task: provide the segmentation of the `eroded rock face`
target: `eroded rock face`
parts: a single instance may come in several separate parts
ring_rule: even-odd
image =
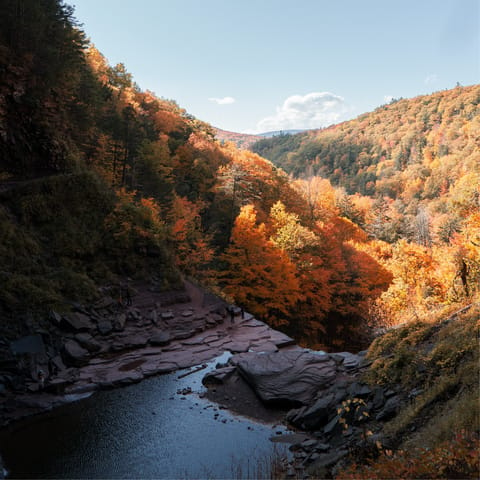
[[[328,386],[334,379],[336,375],[336,363],[327,355],[318,355],[302,349],[297,350],[274,352],[261,354],[249,353],[238,355],[232,359],[232,363],[237,366],[240,373],[253,388],[262,401],[269,403],[275,402],[296,405],[307,405],[311,403],[322,386]]]

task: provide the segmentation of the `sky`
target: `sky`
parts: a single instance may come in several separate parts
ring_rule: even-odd
[[[319,128],[358,116],[396,98],[409,98],[455,87],[457,82],[464,86],[480,83],[480,0],[137,0],[65,0],[75,7],[75,16],[91,41],[113,65],[123,63],[141,89],[153,91],[157,96],[175,101],[192,115],[221,129],[244,133],[256,133],[279,130]]]

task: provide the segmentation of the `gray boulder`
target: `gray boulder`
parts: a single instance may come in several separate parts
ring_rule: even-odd
[[[86,333],[77,333],[74,338],[77,342],[84,348],[90,352],[98,352],[101,348],[101,347],[100,343],[93,339],[93,338],[90,334]]]
[[[64,350],[67,362],[72,365],[78,367],[83,366],[87,364],[89,359],[89,355],[88,351],[80,346],[77,342],[73,340],[68,340],[64,346]]]
[[[221,367],[209,372],[203,377],[202,382],[205,385],[219,384],[223,384],[227,378],[231,376],[235,371],[237,367],[229,366]]]
[[[351,397],[354,398],[365,398],[369,397],[372,393],[372,392],[371,388],[367,385],[362,383],[357,382],[353,382],[348,388],[348,392]]]
[[[115,317],[113,324],[114,328],[117,331],[122,331],[124,330],[127,318],[127,316],[125,313],[121,313]]]
[[[169,332],[165,331],[162,331],[155,334],[149,339],[149,343],[152,345],[157,346],[161,346],[166,345],[170,342],[171,338]]]
[[[112,322],[109,320],[102,320],[98,322],[98,330],[100,334],[105,335],[110,334],[108,333],[112,332],[113,328]]]
[[[94,308],[97,309],[106,309],[110,307],[113,307],[116,302],[113,298],[109,296],[106,296],[101,298],[101,299],[94,303]]]
[[[336,401],[334,393],[330,393],[316,401],[311,407],[302,407],[301,409],[290,411],[287,418],[290,423],[299,428],[306,430],[314,430],[324,426],[328,421],[330,414],[335,411]]]
[[[62,316],[57,312],[53,310],[52,309],[49,313],[49,317],[53,324],[57,326],[60,325],[62,318]]]
[[[363,359],[363,355],[359,355],[348,352],[340,352],[332,354],[332,358],[333,358],[344,366],[347,370],[352,369],[359,367],[360,363]]]
[[[312,353],[307,350],[292,350],[258,354],[249,352],[232,357],[230,362],[237,366],[240,373],[252,387],[261,400],[267,403],[287,403],[293,405],[308,405],[312,403],[318,391],[330,385],[337,373],[335,362],[327,355],[320,355]]]
[[[77,331],[87,331],[93,329],[93,324],[88,316],[79,312],[74,312],[63,316],[62,319],[61,326],[69,330]]]
[[[376,419],[378,421],[385,421],[395,416],[397,413],[401,405],[401,400],[400,396],[393,396],[388,399],[383,407],[383,409],[377,414]]]

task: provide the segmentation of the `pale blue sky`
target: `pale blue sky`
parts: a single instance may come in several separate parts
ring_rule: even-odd
[[[249,132],[296,128],[319,128],[370,111],[394,97],[406,98],[454,87],[457,82],[466,85],[480,83],[480,0],[147,0],[66,0],[75,6],[75,15],[92,41],[112,64],[124,63],[142,89],[154,91],[158,96],[174,100],[191,114],[220,128],[240,132]]]

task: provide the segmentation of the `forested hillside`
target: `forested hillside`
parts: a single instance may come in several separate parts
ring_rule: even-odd
[[[480,85],[465,87],[459,86],[453,89],[411,99],[394,100],[370,113],[363,114],[356,119],[321,130],[311,131],[296,135],[284,135],[261,140],[252,146],[252,150],[269,159],[293,176],[318,175],[327,178],[335,185],[344,187],[349,194],[384,195],[394,199],[401,198],[407,203],[414,198],[433,198],[447,191],[463,170],[469,170],[478,165],[478,144],[480,109]],[[409,190],[410,198],[403,195],[404,190]]]
[[[380,310],[394,323],[411,318],[434,307],[474,295],[480,281],[479,252],[480,210],[480,86],[476,85],[409,99],[394,101],[356,119],[326,129],[293,136],[285,136],[262,140],[251,148],[310,185],[322,178],[336,186],[337,204],[341,214],[363,228],[376,245],[378,259],[393,272],[395,279],[390,289],[383,297],[385,301]]]
[[[103,298],[107,285],[111,292],[129,278],[156,292],[181,289],[188,278],[290,335],[303,346],[333,351],[367,349],[375,333],[406,322],[374,342],[367,356],[371,384],[405,389],[420,389],[412,399],[412,405],[392,429],[392,436],[430,447],[408,464],[403,453],[386,450],[363,428],[363,435],[370,464],[376,457],[378,478],[401,476],[416,478],[449,465],[474,465],[470,437],[478,443],[478,341],[478,310],[480,275],[480,86],[462,87],[408,100],[398,100],[354,120],[322,130],[261,140],[249,152],[216,138],[215,130],[174,103],[139,87],[123,63],[112,66],[85,36],[70,7],[61,0],[2,0],[0,7],[0,346],[0,362],[11,341],[28,334],[61,335],[53,328],[54,310],[62,315]],[[373,478],[371,470],[353,467],[352,478]],[[454,446],[453,457],[444,457],[444,442]],[[429,470],[421,470],[430,454]],[[447,414],[453,410],[456,416],[446,422]]]

